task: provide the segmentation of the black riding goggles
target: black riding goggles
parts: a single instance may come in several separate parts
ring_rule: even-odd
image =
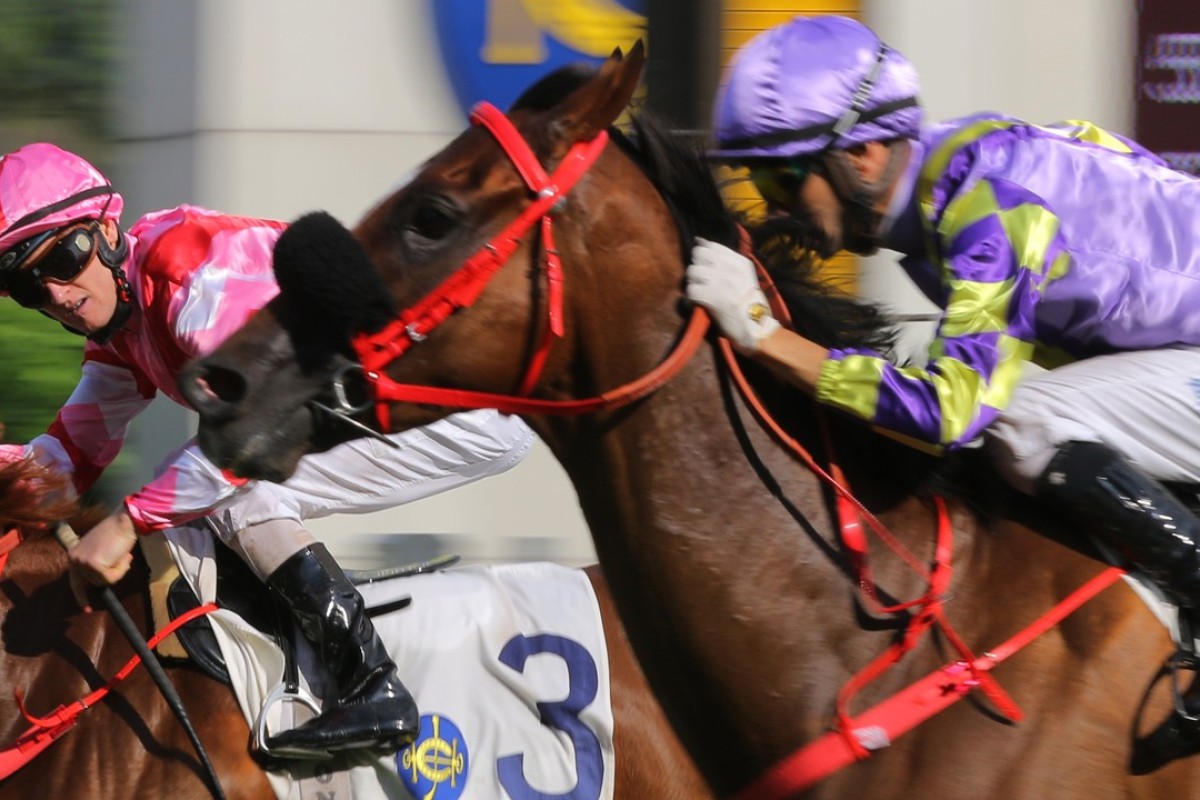
[[[0,291],[5,292],[22,307],[40,310],[52,300],[43,281],[49,280],[61,283],[69,282],[80,276],[98,250],[99,221],[93,221],[84,226],[75,225],[36,236],[0,256]],[[53,240],[53,244],[31,263],[27,263],[31,254],[37,251],[47,240]]]
[[[819,169],[820,162],[817,158],[805,158],[775,159],[758,160],[746,163],[751,181],[762,198],[772,204],[789,208],[795,204],[799,192],[808,176]]]

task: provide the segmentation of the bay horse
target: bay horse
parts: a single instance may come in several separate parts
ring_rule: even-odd
[[[742,366],[783,436],[768,431],[735,385],[735,368],[714,336],[684,361],[669,354],[693,333],[682,291],[692,235],[737,246],[740,234],[700,153],[637,113],[632,136],[612,128],[634,93],[644,60],[640,44],[588,75],[556,73],[534,87],[505,115],[481,106],[469,127],[347,232],[328,216],[301,217],[281,238],[275,256],[281,293],[217,350],[191,366],[181,384],[200,416],[200,444],[214,462],[248,476],[283,479],[301,456],[360,433],[313,404],[338,405],[359,424],[398,431],[475,404],[522,414],[549,446],[573,483],[626,628],[651,685],[709,784],[720,796],[909,799],[1170,798],[1186,792],[1200,777],[1196,758],[1140,769],[1136,745],[1165,718],[1169,700],[1160,666],[1173,649],[1168,634],[1131,591],[1108,588],[1018,651],[995,647],[1084,586],[1117,576],[1079,550],[1019,522],[1031,510],[1009,502],[992,515],[959,492],[935,493],[948,466],[818,407],[762,370]],[[847,767],[804,783],[757,783],[806,743],[829,741],[842,687],[898,644],[913,644],[907,655],[864,689],[847,715],[932,679],[934,696],[982,688],[896,738],[882,724],[833,734],[854,755]],[[827,347],[876,342],[871,315],[856,303],[804,283],[794,263],[795,326]],[[807,446],[820,469],[835,470],[895,538],[894,548],[872,545],[867,573],[856,550],[841,542],[836,508],[850,501],[779,442],[787,436]],[[938,602],[951,626],[911,642],[905,637]],[[924,596],[932,604],[881,614],[879,606]],[[953,555],[935,533],[953,528]]]
[[[12,692],[18,690],[29,713],[37,717],[82,698],[115,674],[133,654],[131,647],[106,613],[82,614],[68,586],[66,554],[49,530],[51,524],[74,516],[76,530],[85,530],[105,515],[102,509],[82,511],[74,504],[56,500],[61,482],[27,460],[0,465],[0,533],[16,526],[24,535],[0,573],[0,751],[8,747],[30,726]],[[7,799],[76,798],[80,800],[204,800],[212,797],[189,739],[145,669],[138,668],[105,699],[82,714],[76,726],[0,784],[0,796]],[[616,759],[613,793],[616,800],[689,800],[712,797],[660,709],[631,650],[601,574],[595,567],[586,570],[598,600],[609,659]],[[250,731],[231,689],[194,667],[164,663],[229,800],[270,800],[276,796],[249,749]],[[114,588],[140,630],[145,630],[149,609],[146,563],[139,557],[129,575]]]

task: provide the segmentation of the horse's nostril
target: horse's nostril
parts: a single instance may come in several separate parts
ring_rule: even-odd
[[[240,373],[232,370],[221,368],[211,368],[198,377],[198,381],[206,392],[226,403],[237,404],[244,398],[247,388],[246,381]]]
[[[241,403],[247,393],[247,381],[238,371],[211,364],[198,364],[189,369],[181,382],[184,394],[197,412],[207,416],[219,415],[222,411],[226,412]]]

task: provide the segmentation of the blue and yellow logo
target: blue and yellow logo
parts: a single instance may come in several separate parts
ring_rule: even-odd
[[[463,735],[455,723],[444,715],[422,715],[419,733],[414,742],[397,753],[397,767],[401,779],[416,797],[422,800],[458,800],[464,791],[470,768],[469,751]]]
[[[646,37],[645,0],[430,0],[446,68],[461,108],[466,112],[479,100],[487,100],[504,110],[529,86],[555,68],[582,61],[600,62],[617,47],[627,52],[637,39]]]

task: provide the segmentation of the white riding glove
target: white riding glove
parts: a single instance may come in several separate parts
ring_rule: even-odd
[[[692,262],[687,269],[687,297],[710,312],[724,334],[742,349],[752,352],[759,350],[761,342],[781,327],[779,322],[773,317],[765,296],[760,287],[754,264],[747,258],[720,244],[697,238],[692,253]]]

